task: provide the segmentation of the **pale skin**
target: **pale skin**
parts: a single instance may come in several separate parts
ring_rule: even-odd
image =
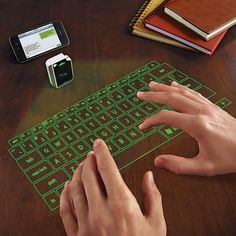
[[[151,171],[146,172],[143,178],[142,188],[145,208],[143,214],[135,198],[124,182],[110,153],[105,143],[100,139],[95,141],[93,151],[88,154],[84,162],[77,168],[71,181],[67,182],[61,194],[60,205],[60,213],[66,232],[68,236],[86,236],[90,235],[103,236],[143,236],[141,235],[159,236],[166,235],[167,230],[163,212],[161,196],[155,184]],[[209,176],[236,172],[236,120],[231,116],[198,93],[173,82],[170,86],[151,82],[149,86],[151,91],[145,92],[139,92],[137,95],[139,99],[160,104],[168,104],[173,107],[175,111],[164,110],[146,119],[139,127],[142,130],[146,129],[158,124],[162,123],[179,128],[187,132],[198,142],[199,148],[199,153],[196,157],[190,158],[179,157],[172,154],[167,154],[156,157],[154,163],[157,167],[164,168],[178,174],[187,174]]]
[[[164,168],[169,170],[177,174],[186,174],[206,176],[211,176],[236,172],[236,119],[201,95],[201,94],[176,83],[172,83],[171,86],[151,82],[149,86],[150,86],[151,91],[137,94],[138,98],[142,100],[156,102],[162,104],[168,104],[173,107],[176,111],[172,111],[164,110],[146,119],[139,127],[141,129],[146,129],[158,124],[163,123],[182,129],[189,134],[198,142],[199,150],[198,155],[192,158],[185,158],[170,154],[162,155],[157,157],[154,162],[157,167]]]
[[[113,236],[117,235],[122,236],[136,236],[140,235],[158,236],[162,236],[166,235],[166,226],[162,207],[161,196],[154,182],[152,172],[147,172],[143,178],[142,189],[144,197],[145,213],[143,214],[135,198],[124,182],[116,165],[105,143],[101,140],[96,140],[94,144],[94,151],[88,154],[85,160],[76,170],[71,181],[66,183],[61,195],[60,202],[60,213],[66,232],[68,236]]]

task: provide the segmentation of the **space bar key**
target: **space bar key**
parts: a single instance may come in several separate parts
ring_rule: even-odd
[[[114,159],[119,169],[121,170],[140,159],[161,146],[166,143],[169,140],[157,131],[149,136],[144,138],[143,140],[135,144],[129,148],[115,156],[114,155]]]

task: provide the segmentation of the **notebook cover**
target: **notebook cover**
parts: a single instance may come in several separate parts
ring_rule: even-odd
[[[149,14],[162,5],[165,1],[166,0],[146,0],[140,8],[134,17],[129,25],[129,29],[130,29],[132,34],[135,35],[140,36],[144,38],[156,41],[162,43],[190,50],[192,50],[193,49],[177,41],[163,35],[159,33],[153,31],[145,27],[143,23],[144,18],[146,18]]]
[[[154,14],[149,15],[151,16],[145,19],[145,26],[151,25],[162,30],[180,38],[195,44],[209,51],[209,54],[212,54],[226,33],[228,31],[225,31],[220,34],[212,39],[208,41],[206,41],[198,37],[195,33],[188,29],[183,26],[174,20],[165,15],[163,11],[158,11]]]
[[[166,8],[167,8],[199,28],[203,31],[209,34],[211,32],[223,26],[227,23],[231,21],[236,21],[236,0],[178,0],[171,0],[166,4]]]

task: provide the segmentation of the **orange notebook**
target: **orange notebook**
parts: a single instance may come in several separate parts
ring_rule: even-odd
[[[198,35],[194,33],[177,22],[165,15],[164,12],[160,9],[150,14],[145,20],[145,27],[146,27],[164,35],[176,40],[184,44],[197,50],[207,54],[210,55],[214,52],[220,42],[223,38],[227,31],[225,31],[220,34],[214,38],[208,41],[206,41],[198,37]]]
[[[195,32],[206,40],[208,40],[214,37],[229,28],[236,24],[236,0],[171,0],[167,2],[164,10],[166,14],[173,18]]]

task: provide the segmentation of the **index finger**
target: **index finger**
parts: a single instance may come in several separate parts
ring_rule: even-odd
[[[94,151],[97,163],[97,167],[103,181],[108,196],[111,195],[116,195],[121,193],[125,190],[127,189],[126,185],[123,180],[114,160],[109,151],[107,146],[103,140],[99,139],[96,139],[94,143]]]
[[[183,113],[192,114],[198,111],[199,109],[199,103],[196,102],[178,93],[174,92],[154,92],[150,91],[152,92],[138,92],[137,95],[139,99],[146,101],[151,101],[160,104],[167,104],[174,108],[176,110],[183,112]]]

